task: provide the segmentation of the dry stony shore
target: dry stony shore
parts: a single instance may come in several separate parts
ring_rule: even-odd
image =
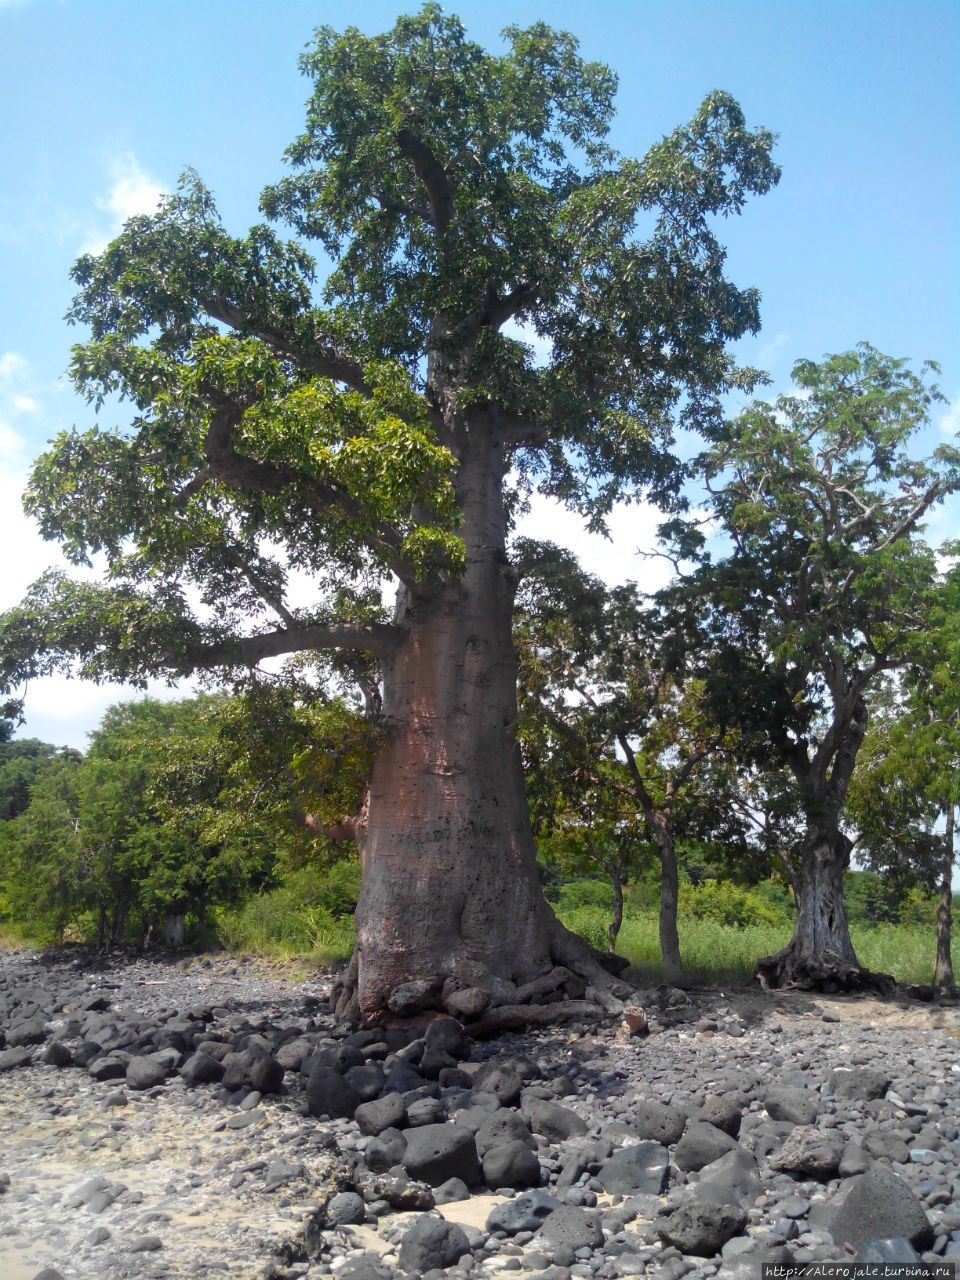
[[[419,1031],[353,1032],[330,1020],[327,974],[294,975],[256,960],[98,957],[81,948],[0,953],[0,1278],[15,1280],[117,1280],[128,1277],[330,1277],[369,1280],[400,1275],[459,1280],[518,1272],[560,1280],[643,1276],[756,1280],[761,1260],[791,1264],[838,1259],[960,1261],[960,1010],[953,1004],[663,988],[642,993],[650,1034],[628,1037],[614,1025],[565,1027],[471,1043],[448,1018]]]

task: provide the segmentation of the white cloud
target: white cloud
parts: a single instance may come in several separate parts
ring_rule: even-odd
[[[644,591],[653,592],[665,586],[673,575],[672,565],[661,557],[652,555],[657,549],[657,527],[664,521],[664,514],[650,503],[617,504],[608,520],[610,540],[586,530],[581,519],[554,500],[533,494],[529,513],[517,521],[517,535],[553,542],[572,551],[584,569],[602,579],[610,586],[630,580],[636,581]]]
[[[113,159],[108,167],[111,184],[106,195],[96,200],[96,207],[109,217],[108,225],[101,225],[90,233],[81,250],[87,253],[100,253],[119,232],[127,220],[135,215],[154,213],[164,193],[157,180],[142,167],[132,152],[127,152]]]
[[[159,681],[150,681],[146,689],[111,683],[95,684],[62,676],[52,676],[34,682],[29,686],[25,706],[25,723],[17,731],[16,736],[34,738],[60,746],[72,747],[81,751],[87,750],[89,736],[99,725],[107,709],[118,703],[149,697],[164,701],[191,697],[199,687],[187,681],[172,688]]]
[[[39,410],[40,405],[33,395],[27,394],[26,387],[30,379],[30,364],[21,353],[14,351],[0,352],[0,463],[10,467],[22,468],[24,451],[26,446],[24,439],[11,423],[11,419],[23,414],[33,414]]]
[[[4,421],[0,420],[0,458],[7,460],[8,464],[19,458],[24,452],[24,439],[14,428]]]
[[[0,352],[0,545],[7,551],[0,569],[0,612],[18,604],[31,584],[48,568],[60,568],[75,576],[96,577],[95,570],[79,571],[66,564],[56,545],[43,540],[34,521],[23,512],[22,497],[36,447],[12,425],[17,415],[38,413],[42,405],[24,389],[32,389],[30,364],[19,352]],[[119,701],[142,696],[142,692],[131,686],[112,684],[95,685],[57,675],[32,682],[26,694],[25,724],[18,729],[17,734],[85,750],[89,732],[98,725],[107,707]],[[188,696],[193,686],[183,685],[171,690],[161,682],[151,682],[148,692],[156,698]]]
[[[42,539],[35,525],[22,511],[22,494],[27,480],[23,440],[5,424],[0,423],[0,441],[6,460],[0,472],[0,545],[17,553],[5,556],[0,583],[0,608],[9,608],[19,601],[27,587],[54,563],[61,563],[57,550]]]
[[[159,186],[141,167],[133,154],[128,152],[114,161],[111,167],[112,186],[107,196],[97,201],[98,207],[112,214],[118,226],[133,215],[154,213],[163,194]]]
[[[757,360],[760,367],[765,367],[768,363],[772,363],[782,350],[790,341],[790,335],[780,332],[773,339],[763,345],[758,353]]]
[[[27,362],[24,356],[18,352],[8,351],[0,354],[0,382],[8,382],[21,377],[27,372]]]
[[[95,570],[78,570],[65,563],[57,546],[42,539],[34,522],[24,514],[20,498],[28,476],[25,443],[9,426],[0,421],[0,546],[16,552],[6,556],[0,576],[0,611],[16,606],[30,585],[48,568],[60,568],[75,577],[97,577]],[[31,737],[85,751],[89,733],[96,728],[109,705],[144,696],[144,692],[130,685],[107,683],[96,685],[57,674],[33,681],[26,690],[25,723],[17,731],[18,737]],[[159,681],[150,681],[146,694],[163,699],[191,696],[197,686],[187,681],[172,688]]]
[[[531,325],[511,319],[504,324],[502,330],[504,335],[524,343],[533,349],[533,366],[539,368],[546,366],[551,360],[553,351],[552,344],[549,340],[540,336]]]

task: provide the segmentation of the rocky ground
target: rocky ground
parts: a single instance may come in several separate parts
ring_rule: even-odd
[[[373,1280],[398,1274],[456,1280],[518,1272],[559,1280],[643,1276],[756,1280],[761,1260],[791,1265],[832,1259],[960,1261],[960,1010],[953,1004],[663,988],[640,995],[650,1024],[646,1034],[582,1025],[470,1042],[450,1018],[419,1030],[350,1032],[330,1019],[325,973],[297,982],[257,961],[107,958],[76,949],[0,954],[0,1275],[6,1280],[120,1280],[127,1277],[286,1277]]]

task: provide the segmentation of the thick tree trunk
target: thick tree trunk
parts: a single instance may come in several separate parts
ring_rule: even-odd
[[[678,912],[679,876],[675,845],[670,831],[662,828],[656,831],[661,866],[659,920],[659,938],[663,971],[666,977],[676,978],[683,972],[680,951],[677,918]]]
[[[791,985],[828,992],[863,989],[887,992],[896,984],[890,975],[872,973],[859,965],[851,940],[843,898],[842,876],[849,862],[851,844],[839,826],[857,756],[868,726],[867,707],[861,695],[849,700],[843,679],[830,684],[834,703],[834,721],[811,763],[804,748],[797,747],[789,763],[798,785],[806,818],[806,835],[800,854],[800,881],[793,937],[785,949],[757,961],[756,976],[762,984],[772,987]]]
[[[756,973],[765,986],[778,987],[789,984],[803,988],[833,991],[865,988],[887,990],[894,984],[887,975],[869,973],[859,965],[850,937],[843,897],[842,877],[849,858],[850,841],[836,827],[812,827],[801,853],[801,879],[793,936],[787,947],[774,955],[759,959]]]
[[[407,630],[395,650],[384,658],[383,722],[386,735],[372,772],[354,957],[333,997],[338,1017],[377,1022],[439,1008],[464,1019],[475,1019],[494,1006],[511,1007],[546,995],[552,1004],[585,997],[596,1013],[620,1007],[615,985],[596,952],[561,926],[541,893],[515,728],[516,716],[516,666],[511,627],[514,581],[503,550],[505,531],[499,458],[481,447],[462,459],[457,477],[468,563],[460,582],[422,600],[401,591],[397,619]],[[524,989],[553,973],[553,986]]]
[[[942,987],[953,987],[954,983],[951,949],[952,896],[952,880],[954,865],[954,826],[955,814],[953,803],[946,807],[946,823],[940,892],[937,915],[936,937],[937,943],[934,985]]]
[[[185,940],[185,930],[186,916],[185,912],[169,911],[165,916],[162,932],[163,942],[165,946],[177,948],[183,947]]]

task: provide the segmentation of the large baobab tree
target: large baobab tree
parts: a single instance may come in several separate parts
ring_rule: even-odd
[[[135,411],[126,426],[63,434],[36,466],[26,500],[45,533],[79,561],[99,550],[107,555],[107,583],[93,587],[47,578],[3,621],[2,652],[8,685],[71,662],[85,678],[238,672],[278,655],[343,648],[374,655],[382,671],[381,739],[361,824],[364,875],[354,959],[338,995],[340,1014],[375,1018],[433,1005],[470,1018],[532,997],[531,982],[562,967],[580,974],[599,1001],[609,978],[586,947],[560,927],[540,893],[514,731],[516,666],[510,625],[516,576],[505,549],[511,510],[533,485],[598,526],[617,497],[675,491],[670,435],[679,421],[696,428],[718,418],[718,396],[737,378],[727,343],[758,326],[758,295],[729,283],[713,224],[777,181],[769,132],[748,130],[737,103],[719,91],[639,160],[617,155],[606,142],[617,81],[610,69],[580,58],[575,39],[541,24],[506,30],[502,52],[488,53],[467,39],[461,22],[431,3],[381,36],[321,28],[300,65],[312,84],[305,129],[288,150],[289,174],[263,192],[262,212],[296,231],[290,243],[265,224],[236,239],[221,226],[210,194],[193,174],[154,216],[133,218],[103,254],[78,261],[72,318],[91,331],[73,357],[78,390],[97,403],[119,393]],[[291,607],[285,587],[290,569],[314,575],[318,595],[311,607]],[[318,292],[308,243],[317,242],[335,264]],[[396,584],[390,615],[369,609],[369,586]],[[538,363],[525,335],[550,352]]]

